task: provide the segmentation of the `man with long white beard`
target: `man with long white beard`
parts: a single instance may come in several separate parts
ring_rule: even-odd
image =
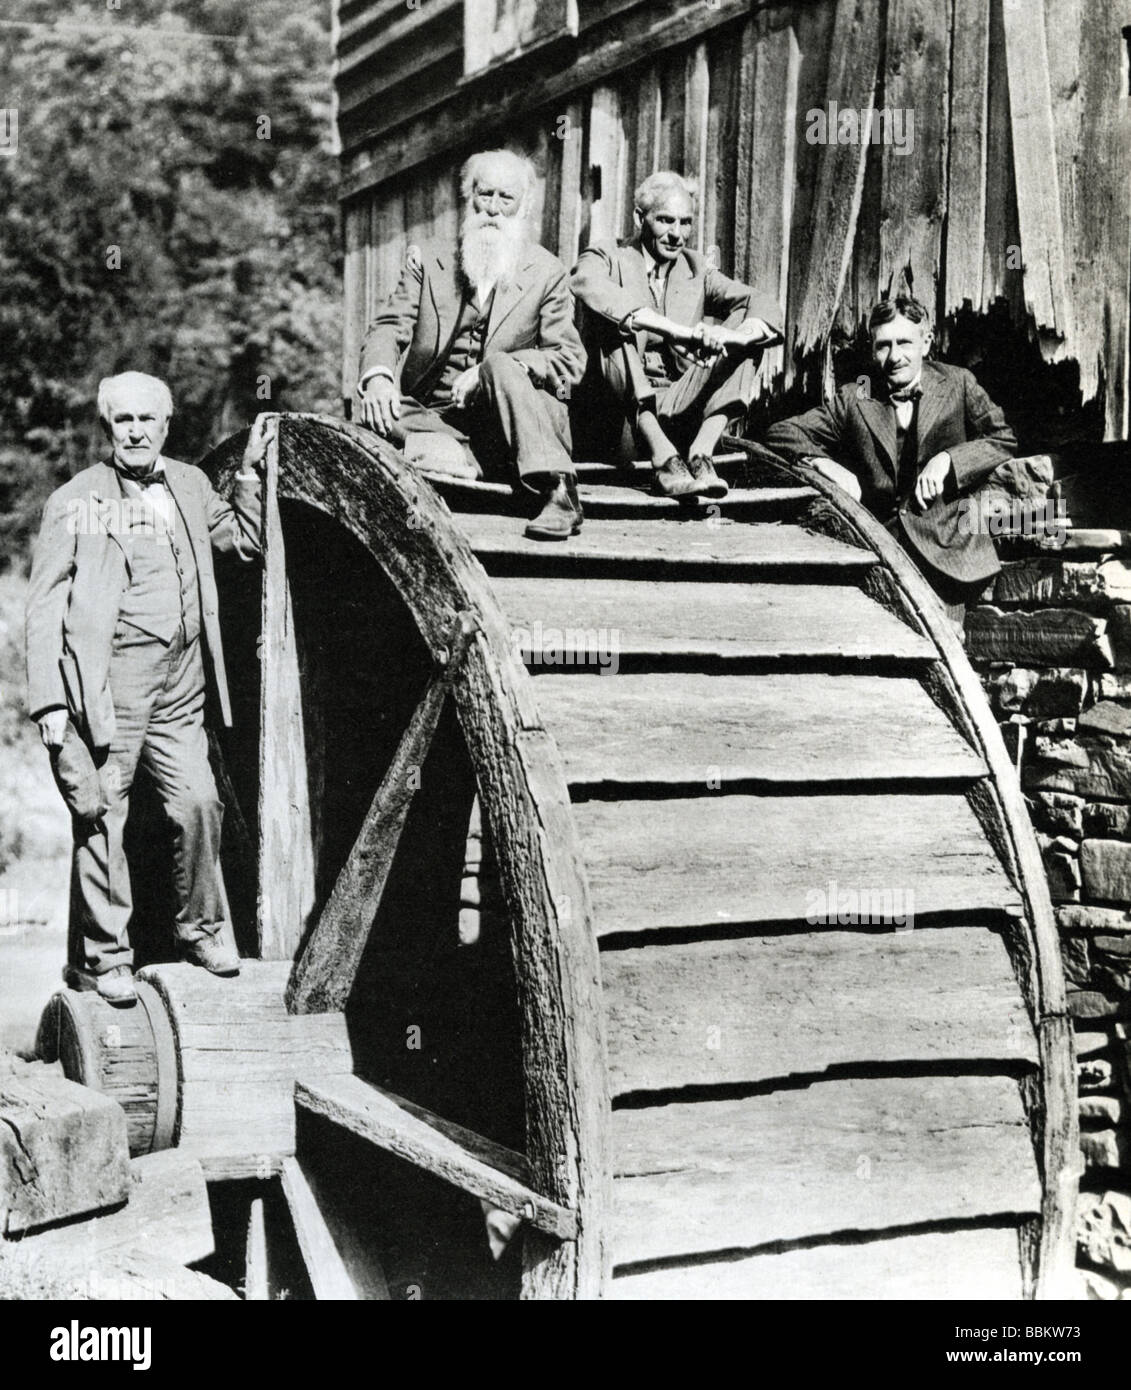
[[[459,247],[409,246],[398,286],[369,327],[362,346],[358,389],[363,423],[402,448],[407,458],[424,471],[478,477],[483,463],[502,460],[539,499],[539,510],[524,532],[532,540],[564,540],[579,531],[583,517],[577,495],[566,401],[583,374],[585,356],[574,322],[566,268],[555,256],[529,239],[529,215],[536,176],[530,161],[504,149],[475,154],[462,169],[463,221]]]

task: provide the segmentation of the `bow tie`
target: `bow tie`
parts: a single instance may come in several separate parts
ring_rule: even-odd
[[[167,473],[163,470],[159,470],[155,464],[143,474],[131,470],[114,462],[113,466],[121,478],[134,483],[143,488],[156,483],[167,487]]]
[[[889,401],[893,403],[903,403],[916,401],[922,396],[923,392],[921,385],[917,385],[897,390],[890,390],[888,396]]]

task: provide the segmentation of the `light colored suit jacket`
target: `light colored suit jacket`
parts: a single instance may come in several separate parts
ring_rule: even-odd
[[[572,274],[571,287],[586,317],[634,342],[642,356],[648,337],[646,330],[631,334],[624,323],[636,310],[657,308],[648,284],[647,264],[639,237],[625,242],[599,241],[583,251]],[[776,300],[712,267],[701,254],[687,249],[676,259],[668,273],[663,311],[668,318],[690,327],[708,317],[734,326],[748,318],[762,319],[778,336],[764,346],[780,340],[784,330],[784,313]],[[680,347],[672,347],[673,355],[682,372],[695,364],[696,359]],[[634,382],[639,396],[649,394],[647,381]]]
[[[30,715],[34,719],[52,708],[66,707],[91,747],[108,747],[116,725],[109,687],[110,657],[121,597],[130,580],[131,537],[116,523],[123,491],[116,470],[108,463],[99,463],[81,472],[49,496],[34,549],[26,613],[26,643]],[[174,524],[184,524],[197,566],[203,640],[224,726],[232,724],[221,639],[212,550],[250,560],[260,553],[261,482],[237,482],[231,504],[220,498],[201,469],[167,458],[163,462],[178,515]]]
[[[772,425],[765,435],[766,446],[796,460],[806,456],[827,456],[852,471],[861,484],[863,504],[887,525],[898,519],[907,537],[927,562],[952,579],[973,583],[987,579],[1001,568],[990,535],[971,529],[960,497],[975,491],[1017,449],[1017,441],[1002,412],[967,369],[926,360],[922,367],[914,477],[898,478],[896,414],[877,385],[864,392],[855,382],[842,387],[828,404]],[[921,513],[909,505],[909,491],[923,465],[943,450],[951,456],[956,487]]]
[[[439,378],[458,319],[463,293],[455,250],[410,246],[397,288],[370,324],[361,349],[359,380],[378,367],[394,374],[402,393],[427,404],[428,390]],[[585,355],[574,322],[566,269],[558,259],[540,245],[529,246],[512,281],[497,286],[484,339],[484,358],[505,352],[524,364],[536,384],[555,392],[560,385],[576,386],[584,373]]]

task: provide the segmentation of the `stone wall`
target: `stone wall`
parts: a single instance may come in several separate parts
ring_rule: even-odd
[[[1016,765],[1045,860],[1057,920],[1076,1033],[1084,1174],[1078,1216],[1078,1261],[1090,1297],[1131,1299],[1131,529],[1131,475],[1121,450],[1107,446],[1080,460],[1046,457],[1015,461],[997,475],[986,516],[995,520],[1004,569],[967,616],[967,651],[984,685]]]

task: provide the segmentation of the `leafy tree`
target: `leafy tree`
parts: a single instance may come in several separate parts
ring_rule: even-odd
[[[300,0],[118,0],[17,0],[13,17],[2,20],[0,105],[19,112],[19,147],[14,157],[0,158],[0,453],[0,565],[22,553],[49,490],[102,452],[93,402],[99,377],[127,367],[150,371],[169,379],[177,407],[167,451],[193,460],[264,408],[337,410],[340,321],[340,259],[330,92],[329,5]]]

